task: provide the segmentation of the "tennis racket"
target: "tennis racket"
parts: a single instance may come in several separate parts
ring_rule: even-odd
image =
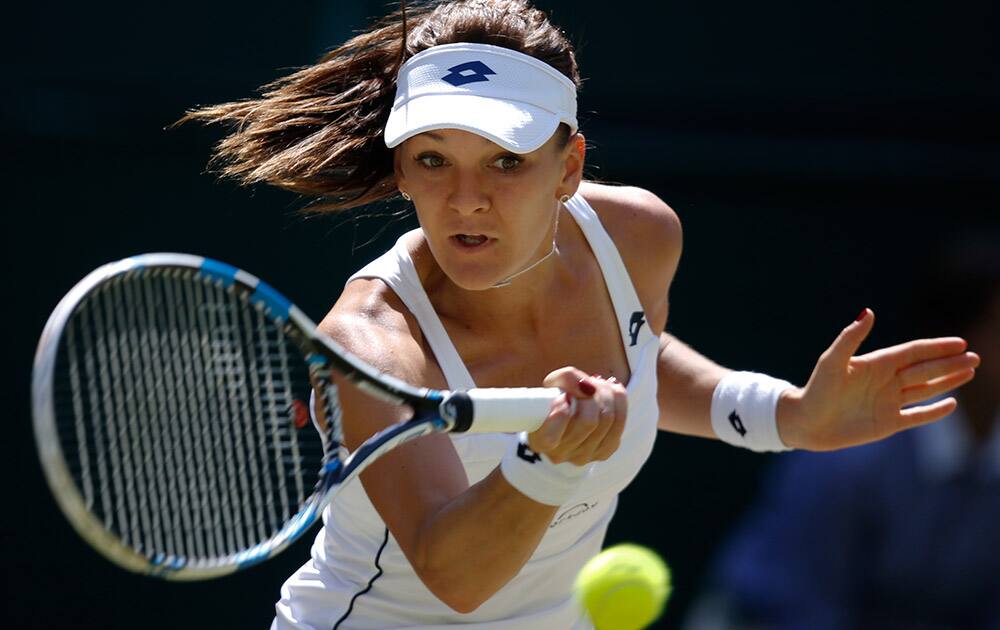
[[[58,505],[81,536],[110,560],[131,571],[176,580],[208,579],[243,569],[273,557],[308,530],[341,487],[382,454],[407,441],[435,432],[511,432],[538,428],[560,390],[551,388],[477,389],[455,392],[414,387],[371,367],[318,331],[315,324],[278,291],[246,272],[223,263],[189,254],[144,254],[102,266],[85,277],[60,302],[45,326],[35,357],[32,388],[34,430],[41,463]],[[372,436],[351,454],[344,446],[334,373],[373,396],[412,409],[412,416]]]

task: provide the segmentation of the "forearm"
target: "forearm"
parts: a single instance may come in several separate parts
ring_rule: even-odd
[[[713,392],[721,379],[730,371],[718,365],[666,332],[660,334],[660,347],[657,365],[659,418],[658,426],[661,430],[709,438],[716,438],[711,423],[711,405]]]
[[[538,503],[526,497],[509,484],[498,468],[483,480],[473,485],[429,515],[418,532],[412,564],[426,586],[447,605],[459,612],[470,612],[484,602],[518,573],[534,552],[555,515],[557,507]]]
[[[667,333],[662,333],[660,339],[660,352],[658,362],[658,398],[660,413],[659,428],[666,431],[715,439],[717,438],[711,422],[711,406],[714,392],[722,378],[732,371],[718,365]],[[793,387],[781,392],[775,412],[778,433],[783,445],[793,448],[802,448],[802,439],[800,435],[803,424],[801,405],[802,389]]]
[[[553,404],[541,428],[510,443],[498,467],[482,481],[470,485],[462,462],[450,438],[444,434],[430,435],[388,452],[360,475],[366,491],[420,580],[441,601],[458,612],[472,612],[519,573],[540,543],[558,508],[573,496],[586,471],[585,465],[609,457],[618,445],[627,415],[627,393],[621,384],[594,378],[575,368],[567,367],[552,372],[542,384],[563,390],[566,394]]]

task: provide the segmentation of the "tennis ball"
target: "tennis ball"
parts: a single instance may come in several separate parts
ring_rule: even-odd
[[[596,630],[637,630],[645,628],[659,617],[670,593],[671,586],[670,571],[664,561],[653,551],[637,544],[620,544],[606,549],[587,562],[581,570],[575,582],[576,597],[588,614]]]

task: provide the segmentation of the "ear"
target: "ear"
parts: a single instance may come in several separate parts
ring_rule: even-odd
[[[575,195],[583,177],[583,170],[585,162],[586,149],[585,138],[582,133],[578,132],[571,137],[563,151],[563,175],[556,192],[556,199],[565,194],[571,196]]]

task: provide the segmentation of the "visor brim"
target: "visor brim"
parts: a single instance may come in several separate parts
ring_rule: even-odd
[[[393,148],[410,138],[424,132],[441,129],[458,129],[477,134],[514,153],[522,154],[537,150],[551,138],[561,121],[558,114],[523,102],[492,98],[469,94],[452,94],[424,95],[410,100],[392,111],[386,124],[385,141],[388,148]]]

